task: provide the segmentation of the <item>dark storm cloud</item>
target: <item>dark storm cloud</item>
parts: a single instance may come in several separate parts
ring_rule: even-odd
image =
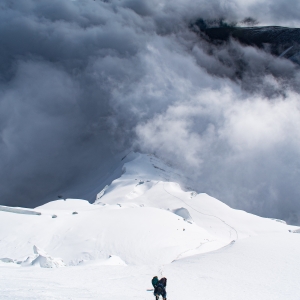
[[[288,8],[282,10],[283,0],[273,6],[267,1],[209,1],[142,1],[128,0],[116,1],[26,0],[22,1],[4,0],[0,5],[0,151],[1,155],[0,176],[1,183],[0,198],[2,204],[32,206],[51,200],[60,192],[69,197],[86,197],[89,191],[81,186],[94,178],[96,186],[103,181],[120,159],[121,152],[132,147],[147,152],[153,152],[172,163],[192,180],[184,184],[217,197],[233,206],[263,215],[283,218],[296,222],[299,211],[299,149],[299,69],[292,62],[274,57],[252,47],[244,47],[234,41],[225,45],[215,46],[209,44],[189,29],[189,25],[198,18],[222,18],[236,22],[250,16],[261,22],[276,25],[296,24],[298,13]]]
[[[97,6],[99,12],[103,14],[103,18],[86,5],[82,16],[80,12],[81,7],[69,1],[44,2],[32,1],[7,1],[2,4],[0,37],[2,41],[1,51],[1,151],[2,155],[1,178],[2,204],[27,205],[31,206],[46,200],[49,193],[57,193],[64,190],[66,185],[78,178],[83,177],[101,161],[101,156],[113,156],[108,154],[116,149],[106,121],[113,114],[108,104],[110,91],[122,75],[122,68],[117,68],[113,57],[119,58],[134,55],[137,51],[140,40],[136,38],[134,29],[122,28],[121,22],[110,23],[110,14],[115,14],[112,9],[102,10]],[[89,67],[96,61],[97,69]]]

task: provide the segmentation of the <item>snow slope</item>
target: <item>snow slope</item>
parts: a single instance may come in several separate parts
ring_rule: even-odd
[[[206,194],[198,194],[193,191],[185,191],[174,181],[182,179],[172,168],[151,155],[131,154],[131,161],[124,164],[122,175],[98,193],[94,204],[78,199],[55,200],[30,211],[41,214],[29,214],[27,209],[0,209],[0,288],[2,292],[1,299],[137,299],[153,299],[150,280],[155,275],[168,277],[168,299],[253,299],[298,299],[300,289],[297,279],[300,275],[300,263],[298,257],[300,237],[298,228],[284,224],[278,220],[266,219],[233,209]]]

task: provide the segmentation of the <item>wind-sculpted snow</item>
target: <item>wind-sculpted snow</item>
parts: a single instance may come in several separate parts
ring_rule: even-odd
[[[300,125],[299,92],[299,70],[297,65],[283,58],[277,58],[254,47],[244,46],[235,41],[220,46],[211,44],[193,31],[191,26],[197,19],[221,20],[238,23],[248,17],[254,17],[262,25],[299,26],[299,2],[287,6],[286,1],[230,1],[176,0],[172,1],[116,0],[107,1],[33,0],[2,0],[0,12],[0,138],[0,155],[1,205],[35,207],[60,196],[64,198],[82,198],[92,201],[97,193],[112,181],[111,175],[115,170],[120,176],[121,160],[130,148],[154,154],[177,167],[179,173],[191,178],[190,187],[197,192],[205,192],[235,207],[265,216],[297,223],[299,211],[299,129]]]
[[[185,208],[181,207],[183,208],[178,208],[173,210],[173,214],[174,212],[175,214],[180,216],[186,220],[188,221],[192,221],[191,215],[190,215],[189,211]]]
[[[26,266],[31,265],[33,266],[38,265],[43,268],[55,268],[64,267],[65,265],[65,263],[59,258],[54,258],[47,254],[46,252],[34,245],[33,248],[34,252],[34,256],[32,257],[28,257],[28,258],[23,264]]]
[[[0,204],[0,211],[14,213],[20,214],[33,215],[41,215],[41,213],[36,211],[27,209],[13,207],[1,206]]]

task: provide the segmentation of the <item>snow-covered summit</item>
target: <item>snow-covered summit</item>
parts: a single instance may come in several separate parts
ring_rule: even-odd
[[[285,232],[291,228],[285,224],[269,219],[259,217],[240,210],[235,210],[218,200],[204,193],[197,194],[195,191],[184,191],[178,183],[174,182],[177,179],[181,181],[181,177],[172,167],[167,165],[153,155],[137,154],[134,159],[124,164],[122,176],[112,182],[113,183],[98,194],[95,204],[123,205],[133,203],[142,206],[159,208],[174,212],[180,215],[180,211],[185,211],[181,216],[185,219],[191,219],[200,227],[208,231],[215,237],[228,243],[235,240],[267,232]]]

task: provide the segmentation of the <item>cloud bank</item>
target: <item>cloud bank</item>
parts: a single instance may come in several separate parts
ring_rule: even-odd
[[[233,41],[225,45],[214,46],[190,29],[190,24],[199,18],[213,19],[222,18],[237,23],[250,15],[262,24],[292,26],[299,26],[300,12],[298,2],[244,1],[176,1],[154,1],[130,0],[116,1],[26,0],[22,1],[4,0],[0,5],[0,152],[1,205],[35,206],[53,198],[54,196],[86,181],[95,173],[101,174],[99,180],[109,172],[119,158],[121,152],[131,148],[153,153],[173,164],[192,180],[188,183],[200,192],[206,192],[235,207],[264,216],[284,219],[293,223],[299,223],[300,209],[299,167],[300,145],[299,69],[292,62],[274,57],[253,47],[245,47]],[[79,192],[69,196],[83,197]]]

